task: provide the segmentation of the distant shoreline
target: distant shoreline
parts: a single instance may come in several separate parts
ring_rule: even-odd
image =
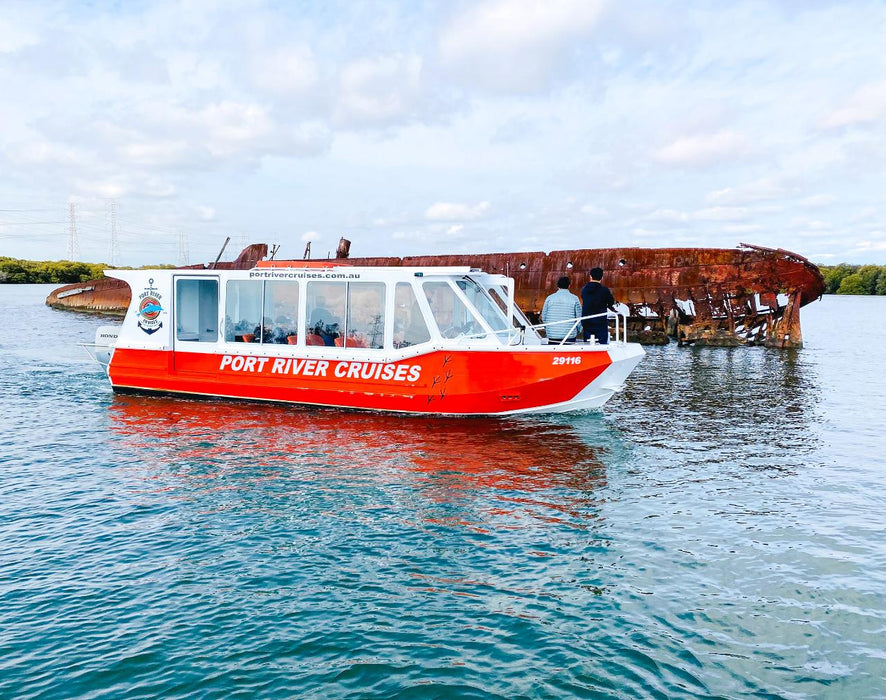
[[[826,284],[825,294],[855,295],[886,295],[886,266],[880,265],[851,265],[844,262],[834,266],[818,265]]]
[[[90,263],[66,260],[54,261],[36,261],[0,256],[0,284],[56,284],[61,285],[79,283],[102,277],[105,269],[131,269],[133,268],[119,268],[103,263]],[[171,268],[176,266],[170,265],[152,265],[146,267]]]

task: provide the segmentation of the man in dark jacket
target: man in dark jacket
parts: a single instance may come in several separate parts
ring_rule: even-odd
[[[582,315],[586,316],[604,313],[608,309],[614,311],[614,298],[610,290],[602,284],[603,271],[599,266],[590,270],[590,281],[581,289],[582,307]],[[608,321],[605,315],[595,318],[582,320],[583,337],[586,342],[591,335],[596,337],[597,342],[601,344],[607,344],[609,335],[608,330]]]

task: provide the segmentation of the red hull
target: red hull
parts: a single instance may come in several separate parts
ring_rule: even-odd
[[[446,414],[494,414],[527,411],[572,400],[613,363],[607,351],[579,352],[568,349],[553,353],[551,348],[501,351],[437,351],[396,362],[382,363],[359,359],[330,359],[319,356],[286,357],[116,348],[108,371],[113,388],[248,399],[399,412]]]

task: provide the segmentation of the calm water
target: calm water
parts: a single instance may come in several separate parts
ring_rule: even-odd
[[[114,396],[97,366],[73,343],[92,340],[98,319],[49,310],[42,303],[51,286],[0,286],[0,697],[302,697],[885,698],[886,654],[886,298],[827,298],[804,309],[804,350],[652,348],[627,389],[601,413],[534,420],[435,420],[239,404]]]

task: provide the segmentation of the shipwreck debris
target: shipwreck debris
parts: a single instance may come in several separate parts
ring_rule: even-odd
[[[629,340],[649,344],[667,344],[672,338],[682,345],[713,345],[717,346],[762,345],[781,348],[802,347],[800,308],[820,297],[826,287],[819,269],[804,257],[789,251],[745,244],[733,249],[693,248],[611,248],[536,252],[349,258],[350,241],[341,238],[335,257],[356,265],[413,266],[468,266],[509,275],[515,280],[517,302],[536,323],[545,297],[555,289],[557,278],[569,275],[575,292],[587,281],[587,270],[598,265],[605,270],[604,282],[611,288],[617,301],[627,307]],[[124,315],[131,296],[128,286],[116,279],[106,278],[62,287],[51,293],[45,302],[52,307]],[[249,269],[269,254],[266,244],[256,244],[246,247],[234,263],[217,263],[218,268]]]
[[[629,340],[650,344],[667,344],[672,337],[681,344],[728,346],[757,344],[782,348],[803,346],[799,308],[819,298],[826,287],[819,269],[804,257],[785,250],[745,244],[733,249],[683,248],[628,248],[584,249],[542,252],[361,258],[348,258],[354,265],[407,265],[411,266],[466,265],[514,277],[517,301],[535,323],[546,296],[554,290],[559,276],[569,276],[575,292],[588,280],[588,269],[598,266],[605,270],[604,283],[611,288],[616,301],[628,307]]]

